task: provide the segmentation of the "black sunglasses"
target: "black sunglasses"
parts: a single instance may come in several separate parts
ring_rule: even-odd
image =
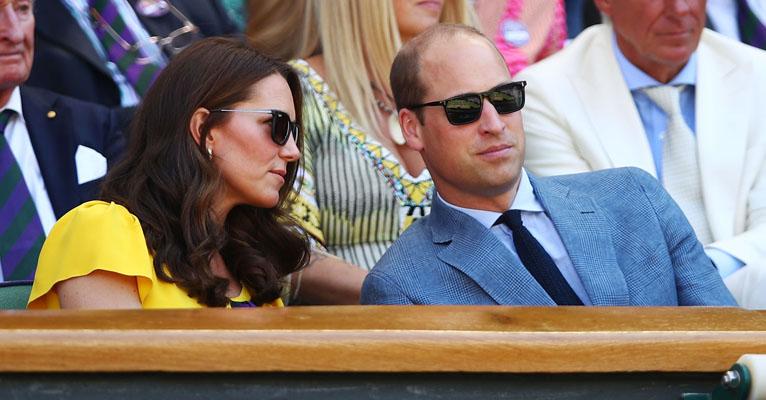
[[[453,125],[459,125],[468,124],[478,120],[481,114],[483,106],[483,101],[486,97],[499,114],[509,114],[520,110],[524,107],[526,81],[518,81],[500,85],[490,90],[480,93],[467,93],[455,96],[445,100],[413,105],[403,107],[410,109],[415,109],[428,106],[442,106],[449,122]]]
[[[231,112],[254,113],[269,114],[273,117],[270,122],[271,126],[271,139],[277,144],[281,146],[288,142],[289,136],[292,136],[296,144],[298,140],[299,126],[296,121],[291,121],[288,114],[280,110],[268,109],[215,109],[210,112]]]

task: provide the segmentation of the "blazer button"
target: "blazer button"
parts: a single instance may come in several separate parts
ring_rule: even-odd
[[[54,111],[52,110],[47,112],[47,117],[50,119],[52,119],[56,117],[57,115],[58,114]]]

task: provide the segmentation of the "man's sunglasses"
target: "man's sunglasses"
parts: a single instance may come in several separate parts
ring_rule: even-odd
[[[271,138],[273,142],[281,146],[286,143],[291,135],[296,143],[298,140],[299,126],[296,121],[291,121],[288,114],[280,110],[268,109],[215,109],[210,112],[232,112],[251,113],[270,114],[272,118],[270,122],[271,126]]]
[[[471,123],[479,119],[482,112],[483,102],[485,98],[493,105],[499,114],[509,114],[520,110],[524,107],[526,81],[518,81],[500,85],[490,90],[480,93],[468,93],[455,96],[445,100],[431,102],[417,105],[406,106],[403,108],[414,109],[429,106],[442,106],[446,114],[448,121],[453,125],[462,125]]]

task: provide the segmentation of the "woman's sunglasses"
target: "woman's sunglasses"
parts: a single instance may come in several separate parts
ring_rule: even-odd
[[[500,85],[490,90],[480,93],[468,93],[455,96],[445,100],[403,107],[410,109],[415,109],[427,106],[442,106],[446,114],[448,121],[453,125],[462,125],[471,123],[479,119],[482,112],[483,102],[485,98],[493,105],[499,114],[509,114],[520,110],[524,107],[526,81],[518,81]]]
[[[269,114],[273,117],[270,122],[271,126],[271,138],[273,142],[281,146],[286,143],[291,135],[296,143],[298,140],[299,126],[296,121],[291,121],[288,114],[280,110],[268,109],[215,109],[210,112],[231,112],[252,113]]]

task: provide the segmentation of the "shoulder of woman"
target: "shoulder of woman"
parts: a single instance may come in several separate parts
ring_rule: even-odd
[[[139,220],[123,206],[115,203],[97,200],[84,203],[67,212],[56,224],[53,229],[56,230],[65,227],[71,228],[75,226],[93,227],[94,226],[110,226],[116,229],[141,229]]]
[[[140,236],[143,241],[143,230],[139,221],[128,209],[116,203],[94,200],[75,207],[58,220],[48,236],[50,238],[68,237],[76,236],[81,238],[86,237],[98,241],[103,240],[107,237],[122,236]]]

